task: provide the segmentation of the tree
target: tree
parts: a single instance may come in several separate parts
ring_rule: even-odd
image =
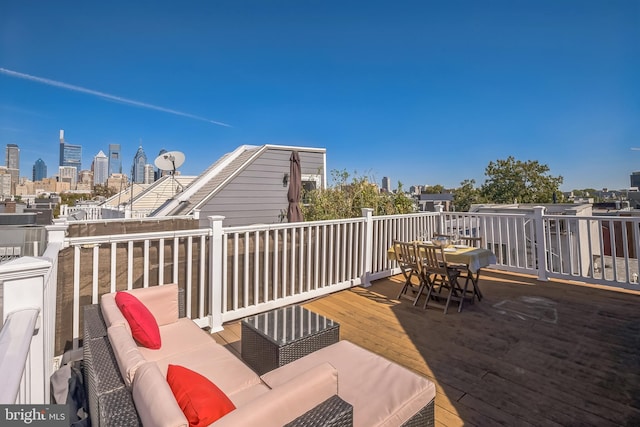
[[[93,196],[96,197],[101,196],[107,198],[108,198],[114,195],[117,191],[114,189],[105,185],[101,185],[99,184],[94,186],[93,191]]]
[[[372,183],[365,177],[355,176],[349,181],[350,175],[344,170],[333,170],[331,173],[333,186],[325,189],[315,189],[305,193],[303,197],[306,203],[302,207],[304,218],[308,221],[337,219],[358,217],[362,215],[362,208],[372,208],[375,215],[398,214],[414,212],[415,208],[413,200],[402,192],[402,184],[399,183],[398,191],[394,193],[381,193],[376,185]]]
[[[481,194],[487,200],[494,203],[550,203],[554,201],[554,193],[558,194],[560,185],[563,181],[562,176],[555,177],[548,175],[549,167],[536,161],[524,161],[516,160],[512,155],[503,160],[491,161],[485,170],[486,179],[480,190]]]
[[[472,204],[484,203],[486,200],[480,191],[480,189],[475,187],[476,181],[467,179],[461,182],[460,187],[454,190],[453,197],[454,210],[458,212],[468,212]]]
[[[428,186],[428,185],[423,188],[422,193],[427,194],[441,194],[443,193],[445,189],[442,185],[438,184],[433,186]]]

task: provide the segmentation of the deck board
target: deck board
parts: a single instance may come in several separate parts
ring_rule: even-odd
[[[477,426],[510,425],[528,426],[595,425],[599,426],[640,425],[640,292],[604,290],[600,287],[557,281],[539,282],[534,277],[488,270],[479,283],[485,297],[482,302],[466,305],[461,313],[452,308],[446,316],[435,306],[426,310],[412,306],[411,301],[395,299],[402,283],[398,276],[376,281],[368,288],[356,287],[305,303],[306,307],[340,322],[340,339],[347,339],[427,377],[436,384],[436,425],[441,426]],[[239,355],[240,329],[237,322],[225,326],[225,330],[215,336],[218,341],[229,346]]]

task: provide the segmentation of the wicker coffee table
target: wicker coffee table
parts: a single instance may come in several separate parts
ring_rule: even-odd
[[[264,313],[244,319],[241,323],[241,350],[242,358],[260,375],[298,359],[315,351],[337,342],[339,338],[339,323],[299,306],[295,305]]]

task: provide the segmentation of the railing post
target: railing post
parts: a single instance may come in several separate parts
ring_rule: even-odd
[[[439,214],[438,218],[439,218],[438,230],[436,232],[440,234],[446,234],[445,222],[444,211],[444,206],[440,204],[434,206],[435,212]]]
[[[54,243],[60,243],[62,248],[64,245],[65,238],[68,227],[68,223],[66,218],[59,218],[53,220],[53,225],[49,225],[45,227],[47,231],[47,240],[49,244]]]
[[[533,208],[534,212],[534,227],[536,235],[535,237],[536,251],[538,270],[538,280],[543,281],[548,281],[547,272],[547,252],[544,222],[543,218],[545,209],[543,206],[536,206]]]
[[[222,324],[223,294],[223,280],[222,273],[224,260],[223,259],[223,234],[222,223],[225,217],[223,216],[208,216],[212,233],[210,243],[209,278],[210,276],[210,290],[209,294],[211,311],[209,322],[211,334],[223,330]]]
[[[361,282],[363,286],[367,287],[371,286],[370,277],[372,271],[373,253],[373,209],[369,208],[362,208],[362,215],[365,219],[364,228],[363,269],[363,275],[361,278]]]
[[[0,264],[0,293],[2,300],[0,319],[2,323],[6,322],[9,314],[27,309],[35,309],[39,312],[30,342],[28,356],[23,365],[13,367],[23,371],[20,391],[16,403],[29,404],[48,404],[50,397],[50,377],[52,373],[51,364],[48,358],[53,352],[53,340],[45,340],[44,331],[50,327],[51,316],[48,310],[45,294],[46,278],[51,268],[51,262],[41,258],[29,257],[23,257]]]

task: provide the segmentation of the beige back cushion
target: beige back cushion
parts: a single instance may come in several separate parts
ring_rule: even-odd
[[[144,426],[183,427],[187,427],[189,423],[178,404],[165,378],[157,366],[154,362],[149,362],[140,366],[137,371],[133,384],[132,394],[137,411]]]
[[[144,288],[134,289],[126,291],[134,296],[138,299],[147,307],[154,317],[159,326],[176,322],[179,316],[178,293],[178,288],[177,284],[167,284],[169,285],[155,286]],[[101,310],[106,323],[107,327],[117,324],[124,324],[126,328],[130,331],[129,325],[116,304],[115,299],[115,293],[109,293],[103,295],[100,300]]]
[[[121,374],[126,385],[130,388],[137,370],[140,366],[146,362],[139,350],[129,331],[121,324],[116,324],[109,327],[107,331],[109,340],[113,349]]]
[[[167,284],[169,285],[155,286],[147,288],[140,288],[127,291],[138,299],[146,306],[156,319],[158,326],[162,326],[168,324],[176,322],[179,316],[178,301],[178,284]]]

